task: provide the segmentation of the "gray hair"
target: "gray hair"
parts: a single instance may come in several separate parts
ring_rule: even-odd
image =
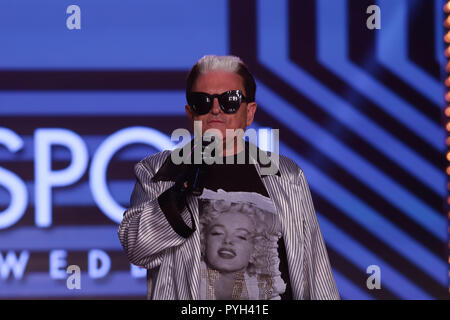
[[[256,84],[254,78],[244,63],[239,57],[233,56],[204,55],[201,59],[200,58],[190,71],[187,78],[186,87],[186,95],[187,101],[196,80],[200,74],[204,74],[211,71],[223,71],[236,73],[242,77],[246,95],[247,102],[251,102],[255,101]]]
[[[200,73],[203,74],[207,73],[211,71],[223,71],[235,73],[237,72],[241,64],[243,64],[242,60],[238,57],[234,56],[222,56],[210,55],[206,55],[199,59],[197,63]]]

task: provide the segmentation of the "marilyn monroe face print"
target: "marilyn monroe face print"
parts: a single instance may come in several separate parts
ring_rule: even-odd
[[[257,193],[239,192],[226,192],[220,189],[216,192],[206,189],[199,200],[200,218],[200,233],[202,265],[201,270],[201,296],[205,299],[235,299],[239,300],[256,299],[260,300],[269,299],[277,299],[284,291],[286,286],[281,277],[279,269],[278,242],[281,236],[281,226],[272,203],[270,199]]]
[[[251,256],[254,250],[254,244],[256,229],[255,224],[250,217],[238,212],[230,212],[221,215],[211,222],[207,228],[205,240],[205,260],[210,267],[221,272],[234,272],[245,271],[248,267]]]

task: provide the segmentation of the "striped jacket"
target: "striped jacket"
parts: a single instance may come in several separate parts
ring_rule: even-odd
[[[173,165],[170,160],[170,151],[164,151],[141,160],[135,167],[136,184],[131,197],[130,208],[126,210],[118,231],[120,241],[131,263],[148,269],[147,275],[148,299],[192,300],[199,299],[200,273],[200,238],[198,230],[186,238],[177,233],[166,218],[158,203],[158,196],[173,185],[167,167]],[[314,209],[308,185],[302,170],[290,158],[279,156],[279,173],[275,175],[261,175],[261,165],[257,160],[253,161],[264,185],[280,217],[285,244],[293,299],[340,299],[333,277],[326,249]],[[187,206],[181,215],[188,226],[199,226],[199,214],[197,197],[187,196]]]

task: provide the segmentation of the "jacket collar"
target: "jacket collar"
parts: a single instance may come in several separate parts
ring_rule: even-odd
[[[152,179],[154,181],[176,181],[177,177],[181,171],[187,164],[183,164],[177,165],[172,162],[171,157],[172,152],[180,152],[180,148],[179,148],[172,151],[164,162],[160,168],[155,174]],[[245,149],[246,155],[250,155],[250,160],[255,164],[258,173],[261,177],[268,176],[267,174],[261,173],[261,168],[268,168],[272,165],[269,163],[265,164],[261,162],[259,157],[260,153],[267,155],[271,155],[266,152],[260,149],[254,145],[246,141],[245,144]],[[250,145],[258,150],[256,159],[249,153]],[[276,171],[275,175],[281,177],[281,175],[278,164],[274,163],[276,166]]]

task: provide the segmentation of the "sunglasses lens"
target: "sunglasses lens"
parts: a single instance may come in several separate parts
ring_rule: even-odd
[[[237,112],[242,102],[245,98],[240,90],[232,90],[223,93],[220,95],[211,95],[201,92],[191,92],[188,98],[188,103],[192,108],[197,115],[203,115],[209,113],[213,105],[215,97],[217,97],[219,101],[219,104],[223,112],[227,114],[232,114]]]
[[[213,99],[208,95],[203,93],[197,92],[192,92],[189,98],[188,104],[192,107],[195,112],[200,115],[206,114],[209,112],[213,105]]]
[[[221,95],[219,101],[223,111],[228,114],[231,114],[237,112],[240,106],[242,101],[242,96],[239,90],[232,90],[234,91],[229,91]]]

